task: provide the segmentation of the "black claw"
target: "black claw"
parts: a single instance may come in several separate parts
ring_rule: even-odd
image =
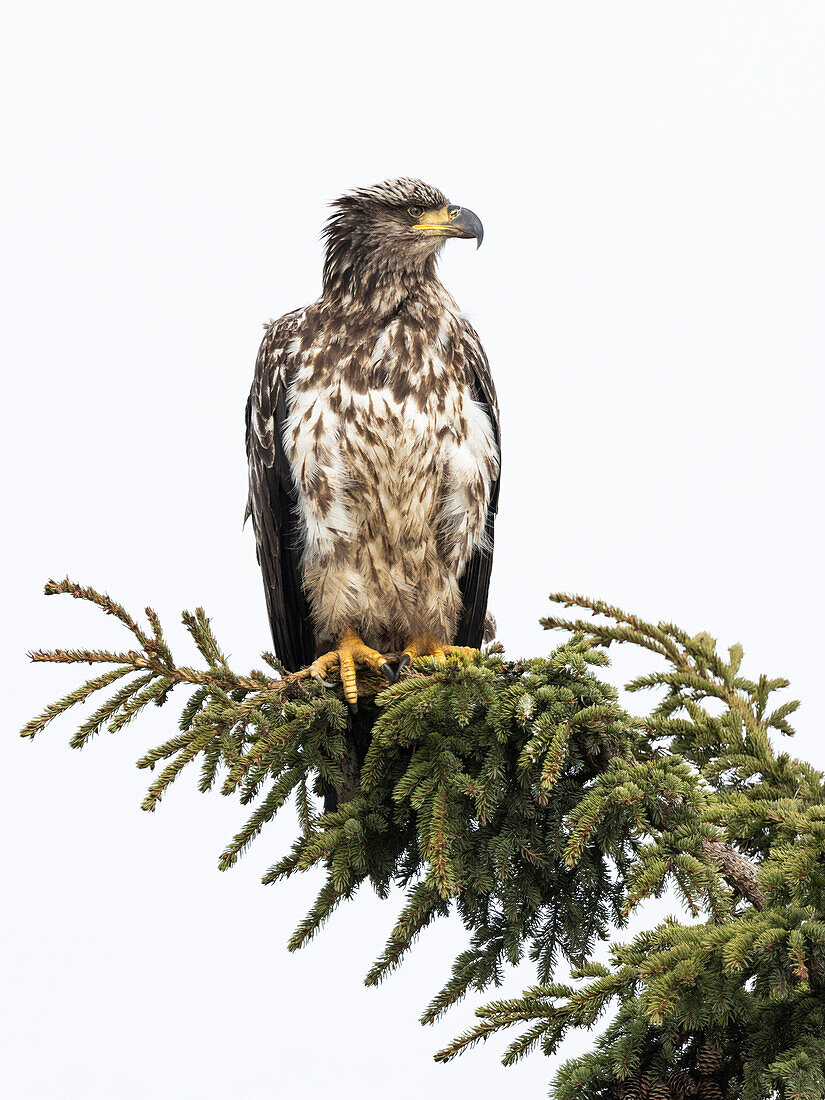
[[[411,656],[405,652],[400,659],[397,666],[396,679],[400,676],[401,672],[405,670],[411,663]]]
[[[387,661],[384,661],[379,667],[380,672],[389,684],[396,683],[398,674],[397,671],[393,669]]]
[[[352,714],[357,714],[358,712],[358,705],[357,701],[354,702],[350,704],[350,709]]]

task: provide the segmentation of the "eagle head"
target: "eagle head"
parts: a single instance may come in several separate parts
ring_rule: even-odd
[[[399,178],[349,192],[332,204],[333,212],[325,227],[326,255],[324,270],[325,286],[357,279],[358,275],[384,275],[431,274],[434,268],[435,257],[449,237],[474,238],[479,247],[484,236],[481,220],[469,209],[450,203],[440,190],[416,179]]]

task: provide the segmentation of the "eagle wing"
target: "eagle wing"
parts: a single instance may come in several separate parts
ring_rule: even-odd
[[[312,662],[316,655],[316,642],[308,604],[302,585],[300,567],[302,533],[296,509],[297,493],[290,465],[284,451],[283,437],[288,379],[296,365],[292,347],[304,316],[301,310],[286,315],[269,326],[258,353],[253,383],[246,407],[246,446],[249,465],[249,493],[246,518],[251,515],[256,539],[257,558],[262,570],[268,611],[275,652],[288,671],[294,671]]]
[[[494,526],[498,504],[500,473],[491,486],[484,540],[474,551],[459,582],[463,608],[454,644],[478,649],[485,638],[485,623],[493,554]],[[487,358],[477,333],[465,320],[462,327],[462,351],[467,368],[468,380],[474,400],[483,407],[492,424],[495,442],[500,454],[500,422],[497,398]]]

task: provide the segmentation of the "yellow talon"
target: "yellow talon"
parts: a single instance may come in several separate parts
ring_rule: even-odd
[[[470,660],[477,651],[470,647],[449,645],[438,641],[436,637],[430,634],[424,634],[413,639],[403,651],[401,667],[404,667],[417,657],[424,656],[431,656],[444,665],[448,656],[460,656]]]
[[[337,666],[346,701],[353,707],[357,707],[357,684],[356,665],[360,664],[382,674],[388,679],[392,680],[392,672],[384,656],[379,652],[367,646],[353,630],[347,629],[339,640],[336,648],[317,658],[310,667],[308,675],[323,681],[328,673]]]
[[[469,662],[480,651],[467,646],[451,646],[443,646],[445,654],[449,656],[457,656],[465,658]]]

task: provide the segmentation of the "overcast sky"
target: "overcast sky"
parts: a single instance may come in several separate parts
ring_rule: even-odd
[[[193,793],[185,777],[153,816],[138,810],[146,780],[133,761],[172,731],[182,699],[78,754],[68,749],[71,722],[56,723],[33,746],[14,737],[23,721],[78,682],[76,670],[27,665],[29,647],[122,644],[116,625],[71,601],[41,597],[44,580],[66,575],[109,591],[135,611],[152,602],[187,661],[178,612],[202,603],[240,672],[270,643],[251,530],[240,530],[246,489],[242,415],[263,322],[318,295],[325,205],[347,188],[402,174],[419,176],[477,212],[486,226],[482,250],[460,241],[447,245],[441,274],[483,338],[502,400],[503,476],[491,604],[510,655],[544,653],[552,641],[536,625],[550,590],[581,591],[745,646],[745,671],[787,675],[803,703],[792,751],[822,765],[823,468],[822,389],[825,214],[825,6],[814,2],[412,3],[21,3],[5,17],[0,52],[4,168],[0,176],[4,538],[3,961],[0,1091],[11,1098],[365,1097],[543,1096],[553,1067],[539,1054],[511,1071],[499,1067],[500,1039],[444,1068],[429,1056],[470,1021],[477,998],[426,1031],[415,1022],[464,939],[453,924],[427,932],[407,965],[376,991],[360,984],[399,907],[364,895],[342,909],[309,949],[289,956],[284,945],[320,883],[316,876],[265,889],[258,878],[290,842],[292,820],[270,827],[233,872],[218,874],[216,858],[245,815],[234,801]],[[611,673],[618,680],[645,666],[623,657]],[[532,981],[526,966],[505,987],[515,993]]]

